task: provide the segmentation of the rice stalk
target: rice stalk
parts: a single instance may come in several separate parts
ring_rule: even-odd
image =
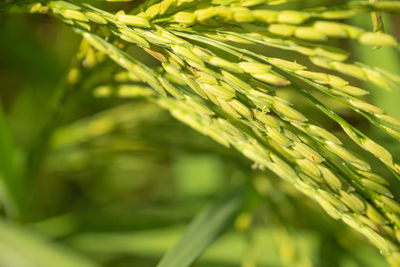
[[[44,1],[28,6],[31,13],[47,13],[55,16],[74,28],[90,45],[107,56],[146,86],[129,84],[113,88],[104,85],[94,91],[96,97],[144,97],[170,111],[174,117],[224,145],[234,147],[262,168],[267,168],[308,196],[318,202],[331,217],[342,220],[351,227],[361,233],[385,255],[393,266],[400,266],[399,241],[400,209],[387,185],[386,179],[379,176],[366,161],[355,152],[344,147],[342,141],[300,112],[288,101],[277,96],[276,92],[281,87],[291,88],[299,92],[312,102],[314,106],[340,125],[345,133],[360,147],[382,161],[398,177],[400,173],[400,164],[389,151],[354,127],[300,86],[296,80],[300,80],[330,97],[343,103],[394,137],[399,140],[400,123],[380,109],[361,98],[368,93],[364,89],[355,87],[340,76],[309,70],[305,65],[275,57],[267,57],[236,46],[223,43],[220,39],[240,43],[256,43],[294,51],[308,56],[315,65],[334,70],[387,87],[399,81],[397,76],[354,62],[345,62],[347,55],[329,48],[325,49],[311,42],[326,42],[328,37],[353,39],[365,45],[399,48],[398,40],[388,34],[369,31],[339,22],[330,21],[354,16],[359,12],[391,11],[398,12],[397,2],[352,2],[337,11],[326,10],[321,12],[301,11],[271,11],[265,6],[287,2],[283,1],[211,1],[211,5],[201,9],[192,1],[172,1],[164,0],[136,14],[127,14],[122,11],[113,14],[88,5],[61,1]],[[159,60],[163,70],[149,68],[108,41],[118,40],[139,46],[147,53]],[[228,22],[242,31],[211,30],[207,27],[210,19],[218,26]],[[104,39],[98,35],[93,27],[106,27],[111,33]],[[263,25],[265,32],[252,31],[249,24]],[[198,23],[204,24],[205,32],[193,26]],[[226,53],[238,59],[225,58]],[[207,49],[197,43],[209,44]],[[249,7],[260,6],[264,9],[253,9]],[[306,40],[311,43],[301,43],[298,39]],[[185,31],[181,26],[192,27]],[[175,12],[162,18],[156,17]]]

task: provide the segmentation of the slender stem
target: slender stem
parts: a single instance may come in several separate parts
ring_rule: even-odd
[[[46,154],[49,148],[51,137],[54,131],[60,126],[62,114],[68,100],[71,94],[78,85],[67,79],[71,69],[75,68],[79,64],[76,56],[72,61],[65,76],[58,87],[51,101],[49,115],[45,120],[44,127],[40,130],[35,143],[31,147],[27,157],[27,163],[25,176],[27,177],[27,183],[30,189],[31,187],[30,193],[27,197],[26,210],[24,219],[29,219],[33,206],[29,203],[34,203],[34,201],[30,201],[35,198],[39,184],[41,167]]]

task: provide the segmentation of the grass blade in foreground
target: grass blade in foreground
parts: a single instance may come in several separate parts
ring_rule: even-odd
[[[52,242],[35,233],[31,232],[24,228],[12,223],[0,220],[0,245],[1,249],[0,254],[0,266],[4,267],[21,266],[26,266],[39,267],[44,266],[73,267],[96,267],[98,265],[68,249],[64,247],[59,246]]]
[[[242,206],[244,199],[242,195],[235,191],[235,193],[216,203],[202,212],[192,221],[187,230],[175,246],[168,252],[164,256],[157,266],[158,267],[183,267],[190,266],[228,227],[234,217]]]

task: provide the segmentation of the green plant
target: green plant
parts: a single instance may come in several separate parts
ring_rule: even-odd
[[[95,88],[92,93],[96,98],[143,98],[169,111],[174,117],[225,146],[235,148],[255,163],[255,167],[262,170],[266,168],[317,202],[333,218],[342,221],[365,236],[387,259],[392,266],[400,266],[400,205],[394,197],[388,179],[377,174],[379,164],[371,160],[367,152],[383,163],[395,178],[400,179],[400,161],[387,149],[343,117],[336,109],[344,107],[384,132],[397,143],[400,139],[400,122],[366,100],[369,91],[361,86],[365,83],[386,89],[397,88],[400,83],[400,76],[382,69],[358,62],[346,51],[335,46],[331,39],[350,40],[372,48],[387,47],[400,51],[400,45],[394,36],[383,32],[380,12],[400,13],[400,3],[396,1],[352,1],[330,7],[320,6],[299,10],[289,5],[297,1],[231,0],[195,1],[190,0],[165,0],[161,1],[146,1],[127,14],[123,11],[112,13],[81,1],[7,1],[0,4],[1,11],[47,14],[58,18],[82,36],[82,42],[63,85],[59,90],[54,102],[53,113],[44,129],[41,137],[28,157],[26,174],[37,177],[41,161],[48,150],[50,137],[57,126],[58,114],[69,95],[83,88]],[[21,217],[29,207],[29,198],[22,200],[14,178],[3,169],[2,173],[4,188],[9,195],[6,203],[11,216]],[[366,13],[372,13],[374,29],[370,31],[344,22]],[[339,126],[342,130],[334,134],[325,128],[326,123],[320,118],[315,119],[311,112],[320,112]],[[152,67],[140,61],[139,50],[129,52],[131,47],[137,47],[157,60],[159,64]],[[275,48],[273,56],[252,51],[259,47]],[[291,51],[289,56],[282,57],[275,51]],[[117,63],[103,67],[108,58]],[[302,101],[292,97],[284,97],[291,93]],[[104,75],[97,75],[102,67]],[[332,100],[342,106],[331,105]],[[350,140],[357,146],[348,145]]]

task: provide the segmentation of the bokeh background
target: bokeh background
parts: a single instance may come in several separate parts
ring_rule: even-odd
[[[219,145],[177,121],[167,112],[157,106],[142,99],[106,99],[93,97],[92,91],[106,78],[113,64],[107,61],[86,72],[88,79],[70,92],[60,105],[58,93],[64,82],[71,62],[79,48],[80,37],[67,26],[47,15],[0,14],[0,166],[2,174],[13,169],[13,174],[22,181],[16,188],[23,188],[21,197],[25,204],[23,215],[10,216],[6,211],[7,203],[0,202],[0,267],[101,266],[155,266],[164,254],[176,243],[190,221],[213,201],[239,188],[244,197],[244,204],[238,215],[228,224],[224,233],[193,266],[294,267],[298,266],[351,267],[371,267],[388,266],[382,256],[358,234],[325,215],[321,208],[269,172],[257,170],[237,152]],[[352,52],[354,59],[400,74],[400,56],[390,49],[373,50],[349,41],[340,40],[333,44]],[[370,87],[372,93],[368,99],[400,119],[400,88],[394,88],[391,92]],[[346,119],[384,144],[396,155],[400,155],[400,145],[386,138],[369,126],[367,122],[335,103],[330,103]],[[400,39],[400,15],[384,16],[385,29]],[[317,4],[334,5],[341,1],[301,1],[289,7],[300,8]],[[100,4],[96,1],[97,6],[110,10],[131,9],[137,4]],[[352,21],[357,25],[371,29],[371,17],[367,14]],[[308,106],[289,92],[281,91],[282,96],[297,102],[307,112]],[[325,127],[334,132],[339,128],[327,120]],[[150,65],[155,63],[137,52],[138,58]],[[263,54],[277,53],[273,49],[257,48]],[[399,194],[399,184],[391,180],[393,190]],[[282,57],[290,58],[290,53],[278,51]],[[321,121],[322,114],[312,114]]]

